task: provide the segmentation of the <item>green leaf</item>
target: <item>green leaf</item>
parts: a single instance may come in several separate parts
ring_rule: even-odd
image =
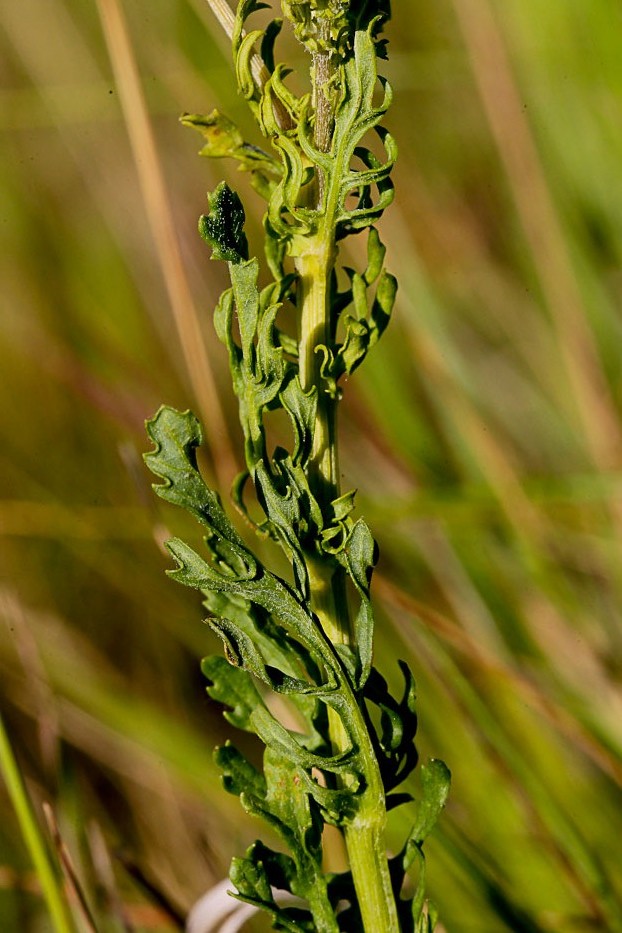
[[[359,688],[363,686],[369,675],[371,668],[373,649],[373,635],[374,621],[370,593],[371,577],[378,558],[377,545],[364,519],[359,519],[354,526],[344,549],[338,556],[345,566],[361,599],[359,610],[355,619],[355,639],[359,660],[358,684]]]
[[[147,433],[154,444],[154,450],[144,455],[145,463],[154,474],[165,481],[161,484],[155,484],[153,488],[160,497],[187,510],[202,524],[208,528],[212,536],[228,544],[232,563],[231,571],[241,577],[252,577],[256,571],[256,563],[223,511],[219,498],[205,483],[197,467],[196,451],[202,442],[202,433],[196,416],[189,411],[180,412],[168,406],[162,406],[153,418],[146,422]]]
[[[294,859],[287,855],[273,850],[260,841],[256,841],[246,852],[246,857],[256,864],[262,863],[271,888],[298,894],[297,887],[297,868]]]
[[[433,933],[437,916],[435,908],[425,902],[426,861],[423,851],[423,843],[432,830],[447,800],[451,779],[450,771],[442,761],[432,758],[421,770],[421,778],[423,793],[417,809],[416,821],[400,854],[392,860],[391,871],[393,888],[397,896],[402,887],[406,873],[416,860],[419,870],[416,890],[413,898],[401,901],[400,907],[402,914],[408,908],[408,915],[403,918],[403,926],[407,929],[413,929],[415,933]],[[412,918],[407,924],[408,917]]]
[[[260,294],[257,287],[259,268],[257,259],[230,266],[233,288],[224,293],[216,310],[215,321],[218,336],[227,346],[235,391],[238,398],[240,419],[245,437],[245,454],[249,472],[253,473],[258,462],[267,460],[263,419],[264,409],[274,406],[288,377],[290,364],[286,361],[274,321],[279,308],[283,290],[288,288],[291,279],[280,287],[270,286]],[[236,311],[241,346],[236,345],[234,311]]]
[[[257,114],[258,120],[264,133],[275,140],[283,138],[288,134],[282,132],[281,125],[283,121],[283,114],[286,114],[288,123],[294,126],[298,123],[302,102],[287,86],[285,80],[292,70],[281,64],[277,64],[265,84]],[[279,104],[278,112],[274,105],[275,101]]]
[[[415,933],[434,933],[438,919],[438,912],[433,904],[432,905],[429,901],[416,920]]]
[[[389,323],[397,291],[397,282],[395,277],[383,270],[382,265],[385,249],[373,227],[368,236],[368,266],[362,276],[349,270],[352,286],[349,294],[357,316],[344,315],[345,339],[339,348],[334,365],[334,376],[338,378],[345,373],[352,373],[362,362],[371,348],[377,343]],[[376,292],[369,310],[368,290],[377,281]]]
[[[309,536],[319,518],[319,508],[311,495],[306,477],[301,469],[293,464],[290,457],[284,455],[283,458],[273,461],[272,470],[268,470],[262,460],[257,464],[254,472],[258,499],[268,519],[267,526],[275,539],[279,541],[292,561],[296,588],[301,600],[307,600],[309,595],[309,581],[307,569],[302,550],[302,544]]]
[[[272,894],[270,885],[262,864],[248,858],[244,859],[233,858],[230,869],[230,878],[245,901],[267,907],[276,907]]]
[[[199,154],[211,158],[235,158],[239,163],[240,169],[252,172],[258,172],[276,179],[282,174],[282,167],[279,161],[260,148],[244,141],[243,137],[236,124],[215,108],[209,115],[183,114],[180,119],[182,125],[196,130],[203,136],[205,143]]]
[[[438,759],[430,759],[427,765],[423,765],[421,769],[421,781],[423,793],[418,806],[416,822],[412,829],[406,847],[413,845],[420,846],[432,830],[438,819],[446,803],[449,793],[451,781],[451,774],[444,762]]]
[[[334,690],[341,675],[336,656],[315,624],[313,618],[284,583],[257,564],[257,576],[253,579],[236,577],[222,573],[209,564],[188,546],[178,539],[173,539],[165,545],[178,563],[178,569],[169,572],[170,576],[185,585],[201,590],[210,590],[217,593],[232,593],[263,609],[272,616],[275,623],[279,624],[300,641],[326,667],[326,681],[313,687],[319,695]],[[227,640],[236,654],[236,661],[254,665],[259,656],[250,638],[230,620],[220,619],[218,623],[218,631]],[[277,682],[271,679],[274,689],[278,688]]]
[[[156,449],[144,456],[149,469],[166,481],[155,487],[157,493],[169,501],[188,509],[209,531],[207,542],[212,558],[210,564],[182,541],[174,538],[166,545],[179,567],[169,573],[172,577],[187,586],[222,594],[230,594],[262,609],[272,617],[273,621],[295,637],[326,669],[326,682],[318,686],[317,690],[334,689],[341,674],[336,656],[316,625],[310,612],[281,580],[266,570],[248,550],[226,516],[215,493],[206,486],[196,466],[196,448],[201,440],[198,423],[194,415],[163,407],[146,426]],[[250,640],[244,632],[240,632],[240,641]]]
[[[261,57],[268,71],[272,74],[275,70],[274,51],[274,45],[281,31],[283,23],[281,19],[274,19],[267,26],[261,41],[261,47],[260,51]]]
[[[209,213],[200,217],[199,222],[199,232],[202,237],[213,249],[212,258],[226,260],[231,263],[236,264],[248,259],[248,243],[243,229],[245,220],[244,210],[239,197],[225,182],[221,182],[212,194],[208,195]]]
[[[379,78],[384,90],[383,101],[375,106],[374,95],[378,79],[373,28],[356,30],[353,37],[353,54],[340,68],[342,87],[336,112],[332,146],[329,154],[321,153],[314,145],[312,127],[306,111],[302,110],[298,130],[298,142],[308,159],[331,177],[330,198],[321,208],[319,222],[326,222],[336,226],[337,239],[357,230],[371,226],[381,215],[393,198],[393,190],[389,175],[397,155],[395,143],[390,134],[377,126],[391,104],[391,87],[385,79]],[[378,133],[386,152],[386,160],[382,163],[368,150],[359,145],[367,132],[374,129]],[[274,192],[271,204],[271,216],[277,213],[275,201],[279,190],[286,191],[287,177]],[[351,192],[359,190],[359,202],[355,208],[346,207],[346,202]],[[354,168],[351,161],[356,157],[363,161],[364,169]],[[374,201],[372,187],[377,188],[378,196]],[[285,164],[286,177],[291,168]],[[325,198],[329,198],[328,187]]]
[[[353,529],[353,524],[350,516],[355,506],[356,490],[351,490],[331,502],[325,518],[325,525],[321,533],[321,548],[324,553],[338,557],[344,550]]]
[[[304,716],[307,727],[313,732],[312,719],[315,714],[315,705],[314,701],[306,702],[300,698],[309,684],[320,681],[319,673],[309,652],[295,639],[291,637],[275,624],[270,615],[258,605],[230,593],[218,593],[207,591],[203,602],[215,618],[211,624],[221,637],[225,636],[222,620],[227,618],[235,630],[243,632],[258,650],[262,664],[261,679],[266,680],[268,669],[270,673],[269,682],[275,684],[281,692],[290,691],[298,695],[292,698]]]
[[[228,660],[231,664],[241,667],[269,686],[275,692],[289,694],[308,694],[315,696],[323,691],[311,680],[294,677],[267,663],[262,649],[267,641],[263,638],[258,643],[236,623],[226,617],[209,619],[208,624],[223,640]],[[257,732],[257,721],[253,717],[253,727]],[[268,645],[268,652],[271,656],[273,652]],[[292,644],[292,640],[288,639],[288,646]],[[281,640],[280,632],[276,637]],[[286,664],[286,670],[291,666]],[[299,648],[298,655],[302,655]]]
[[[273,898],[272,889],[290,891],[292,882],[295,886],[296,870],[294,862],[286,856],[271,850],[260,842],[256,842],[247,851],[245,859],[233,858],[229,877],[238,890],[237,899],[254,905],[271,915],[273,929],[288,931],[292,933],[311,933],[315,930],[312,914],[304,909],[278,906]]]
[[[413,675],[405,662],[398,661],[405,683],[402,698],[398,701],[390,694],[386,679],[373,667],[364,689],[364,695],[366,700],[375,704],[380,711],[380,732],[377,738],[377,754],[385,792],[390,792],[396,787],[412,772],[418,761],[415,739],[417,730],[416,691]],[[399,805],[394,794],[393,805]]]
[[[261,800],[265,797],[266,789],[266,783],[264,777],[257,770],[231,743],[227,742],[224,746],[217,747],[214,752],[214,760],[223,773],[223,785],[228,792],[237,796],[244,795],[251,800],[256,799]]]
[[[292,459],[294,465],[305,467],[308,462],[311,452],[313,437],[313,431],[317,406],[317,388],[314,387],[307,392],[303,391],[298,375],[287,383],[280,396],[281,401],[291,420],[294,433],[294,447]]]
[[[251,717],[254,709],[263,702],[251,677],[247,672],[233,666],[221,656],[211,656],[203,659],[201,663],[201,669],[203,674],[210,683],[207,689],[209,696],[214,700],[230,708],[224,713],[226,720],[241,730],[255,732],[251,722]]]
[[[242,899],[273,912],[276,907],[272,894],[272,886],[283,888],[309,902],[317,927],[331,932],[338,929],[328,895],[327,880],[322,872],[321,817],[317,806],[309,792],[310,779],[306,771],[289,756],[268,748],[264,756],[264,780],[234,747],[228,744],[217,751],[217,763],[224,769],[224,781],[227,791],[240,794],[245,809],[266,819],[279,834],[292,853],[292,858],[272,851],[259,842],[248,850],[244,859],[233,859],[231,877]],[[287,909],[279,914],[279,922],[293,920]]]

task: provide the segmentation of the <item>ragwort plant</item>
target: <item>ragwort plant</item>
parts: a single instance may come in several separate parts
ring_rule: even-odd
[[[246,142],[237,127],[220,112],[181,118],[204,135],[203,155],[235,158],[265,201],[265,268],[249,252],[240,197],[225,183],[218,185],[198,226],[215,259],[227,261],[232,286],[219,298],[214,327],[227,349],[245,445],[246,471],[234,481],[233,500],[259,534],[279,544],[291,565],[291,580],[283,580],[252,553],[199,473],[195,452],[203,440],[196,416],[164,406],[147,425],[155,449],[145,456],[149,468],[164,482],[154,487],[161,498],[187,509],[206,529],[207,559],[175,537],[166,546],[178,564],[171,577],[202,592],[210,626],[224,641],[225,656],[207,657],[202,664],[211,698],[225,705],[228,722],[259,737],[265,746],[262,774],[230,742],[215,751],[226,790],[239,796],[245,811],[263,817],[287,850],[277,852],[259,840],[231,864],[230,878],[239,898],[268,911],[275,929],[290,931],[432,931],[436,912],[425,902],[425,863],[422,847],[446,800],[450,777],[444,762],[433,760],[421,767],[421,791],[402,850],[388,858],[384,838],[388,809],[412,803],[410,795],[396,790],[417,765],[415,683],[408,665],[399,661],[405,687],[397,699],[372,664],[373,614],[369,591],[378,549],[364,518],[353,518],[355,492],[340,490],[336,428],[341,379],[356,370],[387,327],[396,295],[397,281],[384,267],[385,250],[374,225],[394,198],[390,173],[396,157],[395,141],[381,123],[391,102],[391,87],[376,69],[387,54],[381,31],[390,14],[389,0],[282,0],[283,15],[311,57],[311,91],[299,97],[287,86],[288,68],[275,60],[275,44],[284,20],[245,32],[246,20],[266,5],[254,0],[240,0],[231,34],[237,83],[268,145],[266,149]],[[323,871],[324,825],[336,826],[345,842],[350,870],[339,874]],[[367,265],[361,272],[338,264],[343,239],[363,231],[367,237]],[[280,408],[291,420],[291,449],[268,447],[266,420]],[[276,714],[266,701],[269,691],[286,696],[297,716],[297,729]],[[247,504],[249,480],[265,518],[255,521]],[[300,900],[284,907],[274,898],[276,890],[288,891]],[[295,335],[285,328],[280,319],[296,317]],[[404,881],[412,869],[416,878],[410,887]]]

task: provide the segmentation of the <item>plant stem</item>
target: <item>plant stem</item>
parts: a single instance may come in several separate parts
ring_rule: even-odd
[[[379,821],[376,813],[370,813],[367,819],[361,813],[345,829],[345,840],[364,930],[370,933],[397,933],[400,930],[384,845],[384,820]],[[379,805],[378,813],[384,814],[384,800]]]
[[[386,810],[384,789],[375,753],[365,719],[358,705],[356,698],[353,693],[349,701],[356,712],[354,724],[358,742],[365,759],[365,779],[367,783],[362,795],[360,806],[354,819],[346,824],[344,832],[349,861],[364,929],[368,933],[399,933],[400,928],[391,881],[385,844]]]
[[[0,716],[0,771],[3,775],[9,796],[13,804],[24,839],[40,881],[42,891],[48,907],[54,928],[59,933],[75,933],[75,927],[62,891],[61,884],[54,869],[44,837],[37,821],[2,719]]]
[[[299,370],[301,385],[305,392],[317,388],[318,398],[313,434],[313,446],[307,470],[311,489],[324,511],[339,494],[340,489],[336,432],[336,401],[323,390],[321,374],[321,358],[317,347],[330,345],[330,305],[329,284],[336,252],[332,237],[320,236],[304,240],[303,254],[296,261],[300,279],[301,318],[299,340]],[[349,644],[351,639],[350,623],[345,590],[345,577],[340,567],[336,569],[316,555],[308,555],[307,559],[311,596],[311,604],[325,634],[332,644]],[[332,744],[336,750],[343,750],[347,738],[340,716],[330,708],[329,716]]]
[[[326,508],[340,493],[336,423],[336,399],[326,392],[321,373],[322,356],[317,347],[331,345],[330,282],[336,256],[335,243],[328,224],[323,224],[317,238],[306,238],[295,263],[300,276],[301,319],[299,348],[300,378],[303,391],[317,388],[318,396],[312,453],[308,469],[309,481],[312,491],[322,506]],[[357,817],[346,826],[344,835],[364,928],[368,933],[397,933],[399,926],[390,879],[384,839],[386,812],[381,779],[365,721],[353,692],[347,700],[351,710],[355,710],[355,726],[361,748],[365,750],[367,783]],[[350,643],[352,638],[343,570],[316,556],[309,556],[307,560],[311,592],[311,604],[330,643]],[[336,710],[329,709],[329,721],[332,744],[337,751],[346,748],[346,733],[341,716]]]
[[[336,429],[337,399],[327,392],[321,370],[323,359],[320,347],[330,347],[334,339],[330,287],[337,254],[334,215],[336,208],[336,196],[318,168],[318,180],[315,190],[318,206],[324,205],[324,217],[315,236],[302,238],[294,251],[299,280],[300,329],[299,338],[299,370],[302,389],[307,392],[314,388],[318,393],[312,452],[308,467],[309,484],[323,511],[340,495],[339,461]],[[347,701],[356,720],[355,725],[361,749],[365,749],[367,785],[356,818],[346,826],[344,836],[364,929],[368,933],[397,933],[399,926],[390,878],[384,838],[386,811],[382,781],[364,717],[353,691]],[[351,644],[352,638],[344,572],[327,560],[314,556],[307,559],[311,593],[311,606],[331,644]],[[313,103],[315,112],[314,143],[320,151],[330,151],[334,123],[334,106],[328,87],[333,71],[331,52],[314,54],[312,71]],[[332,707],[329,711],[330,737],[335,750],[345,750],[347,741],[343,719]]]
[[[336,402],[325,390],[322,384],[321,370],[322,358],[317,349],[322,346],[329,347],[331,339],[330,279],[335,262],[336,252],[332,236],[325,236],[323,227],[318,236],[303,240],[302,255],[296,259],[296,266],[300,276],[300,293],[301,311],[299,348],[300,382],[305,393],[315,387],[318,391],[317,411],[314,428],[312,452],[308,468],[309,476],[321,506],[325,507],[339,495],[339,477],[336,440]]]

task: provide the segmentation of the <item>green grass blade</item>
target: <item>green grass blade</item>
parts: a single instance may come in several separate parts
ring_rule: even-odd
[[[56,933],[75,933],[75,927],[62,888],[61,882],[52,862],[45,838],[38,823],[7,733],[1,716],[0,719],[0,767],[22,831],[23,837],[35,867]]]

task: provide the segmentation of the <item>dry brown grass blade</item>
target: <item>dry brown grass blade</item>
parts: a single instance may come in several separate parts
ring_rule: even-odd
[[[206,350],[197,310],[183,265],[179,243],[175,230],[169,199],[127,26],[120,4],[115,0],[96,0],[115,78],[145,205],[156,247],[188,372],[211,450],[219,453],[214,458],[214,467],[220,487],[227,490],[238,468],[226,421],[219,398],[210,360]]]
[[[175,905],[157,882],[146,873],[145,869],[124,853],[117,853],[117,859],[129,876],[146,895],[170,921],[176,929],[183,930],[185,917],[183,912]]]
[[[235,17],[226,0],[206,0],[209,6],[228,38],[232,39],[235,23]],[[257,87],[262,88],[271,76],[260,54],[254,53],[251,57],[250,63],[252,76]],[[283,129],[292,127],[291,117],[278,99],[274,97],[272,103],[279,126]],[[242,29],[242,36],[247,35]]]
[[[54,846],[68,887],[79,910],[85,927],[89,933],[98,933],[98,929],[87,900],[84,890],[77,873],[69,851],[62,838],[54,810],[49,803],[43,801],[42,808]]]
[[[103,832],[98,822],[93,820],[88,824],[87,837],[90,854],[97,879],[105,895],[108,908],[110,912],[118,921],[125,933],[135,933],[135,928],[131,920],[130,914],[123,903],[118,890],[111,859]]]

